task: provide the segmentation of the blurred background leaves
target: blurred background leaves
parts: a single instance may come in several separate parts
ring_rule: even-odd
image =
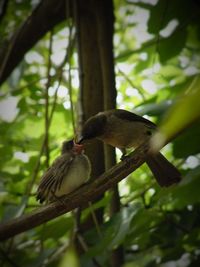
[[[114,47],[117,96],[117,106],[145,116],[166,129],[167,137],[174,135],[181,129],[186,129],[173,142],[165,147],[162,151],[181,171],[183,179],[180,184],[168,189],[159,188],[145,164],[119,184],[121,207],[119,212],[110,219],[108,207],[111,193],[107,192],[103,198],[92,209],[104,208],[104,223],[100,227],[100,233],[95,227],[81,234],[88,245],[84,253],[77,254],[71,247],[74,225],[73,214],[67,214],[18,236],[2,245],[0,251],[1,266],[83,266],[95,266],[95,258],[101,266],[110,266],[110,252],[122,244],[124,253],[124,267],[160,266],[165,267],[199,266],[200,258],[200,196],[199,192],[200,182],[200,144],[199,140],[200,132],[198,117],[199,113],[200,29],[200,1],[135,0],[129,1],[114,0],[115,22]],[[70,65],[65,59],[66,55],[73,38],[74,28],[70,34],[70,20],[57,25],[51,34],[47,34],[26,53],[25,57],[1,86],[0,99],[0,205],[1,222],[32,210],[40,206],[35,199],[35,194],[39,180],[47,166],[45,140],[48,131],[49,164],[59,155],[61,142],[74,136],[72,117],[77,118],[79,102],[79,84],[77,48],[73,48],[70,54]],[[13,34],[39,4],[39,1],[8,1],[6,12],[0,19],[0,51],[4,49]],[[47,130],[45,120],[48,94],[49,124]],[[83,211],[82,218],[83,222],[90,212],[89,207]],[[171,114],[166,118],[167,110],[171,108]],[[71,74],[71,86],[69,82],[69,69]],[[49,58],[52,64],[48,72]],[[52,45],[50,54],[50,41]]]

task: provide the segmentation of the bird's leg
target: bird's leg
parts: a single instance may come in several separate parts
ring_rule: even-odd
[[[122,153],[122,155],[120,159],[121,159],[121,161],[125,162],[128,169],[130,166],[130,161],[129,160],[130,156],[126,154],[128,153],[127,152],[125,148],[121,148],[123,149],[120,149]]]
[[[60,197],[56,196],[54,191],[52,190],[51,189],[51,193],[55,201],[59,201],[63,206],[66,206],[66,204],[63,200],[62,197]]]

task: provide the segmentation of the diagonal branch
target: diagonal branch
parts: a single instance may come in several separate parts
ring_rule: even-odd
[[[61,215],[87,203],[95,199],[100,195],[106,191],[114,186],[132,172],[136,170],[139,166],[143,164],[148,155],[150,149],[148,144],[144,144],[139,147],[133,152],[123,161],[119,163],[100,176],[99,178],[84,185],[75,191],[66,196],[63,197],[61,201],[54,202],[44,207],[35,210],[31,213],[22,216],[0,225],[0,240],[4,240],[30,229],[31,229],[44,223]],[[66,205],[63,204],[65,201]]]
[[[5,44],[0,47],[0,84],[2,84],[10,74],[23,58],[26,52],[32,47],[50,30],[55,26],[61,22],[66,18],[66,14],[65,9],[66,1],[64,0],[56,1],[58,0],[43,0],[35,9],[32,13],[17,31],[9,42],[9,46],[5,40]],[[71,11],[69,11],[69,16]]]

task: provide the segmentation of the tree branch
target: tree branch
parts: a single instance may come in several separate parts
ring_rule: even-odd
[[[88,202],[94,200],[103,193],[114,186],[120,181],[143,164],[145,160],[148,156],[149,148],[149,144],[144,144],[139,147],[133,152],[123,161],[119,163],[101,175],[96,179],[84,185],[78,189],[66,196],[62,197],[61,201],[57,201],[50,204],[44,207],[35,210],[31,213],[17,218],[0,225],[0,240],[2,241],[7,239],[13,236],[40,225],[63,214],[83,205]],[[63,202],[66,203],[64,206]]]
[[[0,53],[0,84],[3,83],[13,70],[19,63],[22,59],[25,54],[31,47],[35,45],[37,41],[41,39],[44,35],[56,25],[64,20],[66,17],[65,7],[66,1],[64,0],[56,1],[58,0],[43,0],[35,9],[32,13],[14,35],[10,41],[9,48],[7,44],[3,44]],[[70,14],[71,10],[67,13]]]

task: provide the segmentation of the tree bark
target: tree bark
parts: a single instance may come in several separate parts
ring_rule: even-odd
[[[116,108],[116,98],[117,94],[115,84],[114,61],[113,45],[114,25],[114,9],[112,1],[98,1],[97,4],[96,13],[98,29],[98,46],[100,53],[101,68],[102,74],[103,85],[104,105],[104,110],[112,109]],[[110,217],[114,216],[114,214],[120,211],[120,200],[118,188],[118,185],[115,185],[110,191],[112,195],[110,206]],[[106,171],[116,164],[116,160],[115,149],[108,145],[104,145],[105,165]],[[123,262],[123,248],[124,247],[120,246],[111,252],[110,258],[111,266],[116,267],[122,266]]]
[[[103,110],[103,87],[102,70],[99,47],[98,46],[98,39],[99,31],[98,33],[97,14],[97,0],[90,0],[86,2],[81,0],[77,0],[74,6],[77,36],[79,63],[80,85],[80,100],[81,110],[80,117],[81,115],[80,123],[81,125],[91,116]],[[86,153],[90,159],[92,167],[92,179],[96,179],[99,175],[105,171],[104,160],[104,155],[103,144],[98,141],[94,141],[86,147]],[[94,226],[94,222],[91,214],[87,219],[84,224],[81,225],[81,230],[84,231]],[[101,208],[97,210],[96,209],[95,213],[96,219],[100,225],[103,221],[103,209]],[[103,196],[98,196],[97,201]]]

